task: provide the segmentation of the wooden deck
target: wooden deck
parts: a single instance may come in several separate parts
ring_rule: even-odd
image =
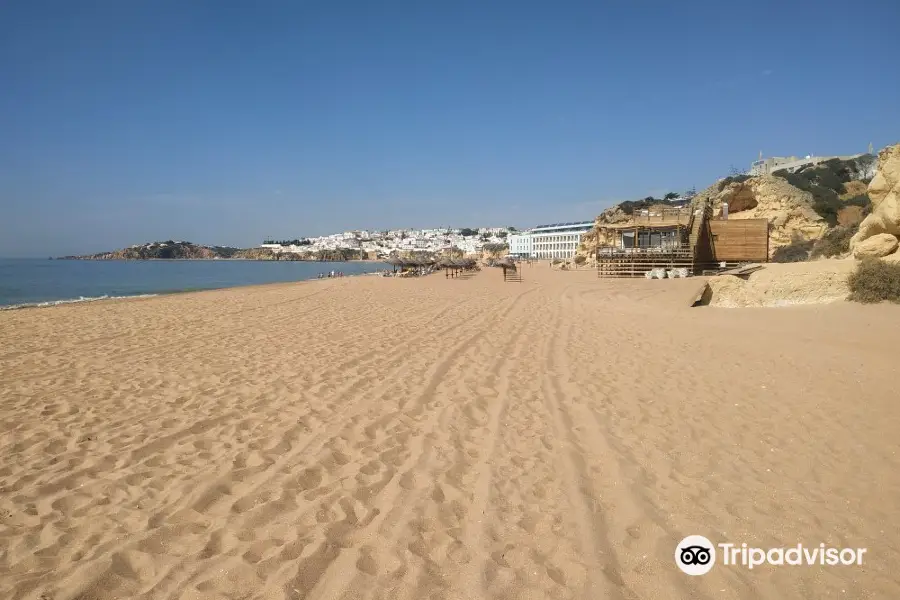
[[[635,219],[630,223],[605,226],[618,245],[600,247],[596,253],[598,278],[624,278],[643,277],[652,269],[687,269],[690,275],[712,274],[750,262],[766,262],[768,258],[768,223],[766,219],[713,220],[708,206],[704,211],[666,211]],[[648,240],[644,232],[667,232],[671,235],[673,228],[676,236],[660,247],[645,247]],[[665,246],[673,241],[675,245]],[[649,241],[653,243],[652,233]]]
[[[644,277],[645,273],[653,269],[664,268],[668,270],[680,268],[687,268],[689,273],[693,274],[695,267],[692,253],[689,247],[685,246],[666,250],[656,249],[639,249],[600,248],[597,254],[598,277],[605,278],[623,278]]]

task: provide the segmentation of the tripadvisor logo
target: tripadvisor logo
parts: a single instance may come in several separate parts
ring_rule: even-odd
[[[679,568],[685,573],[692,576],[703,575],[709,572],[716,563],[716,551],[714,545],[705,537],[698,535],[691,535],[686,537],[677,545],[675,553],[675,561]]]
[[[841,566],[862,565],[867,548],[843,548],[827,547],[824,543],[811,547],[806,547],[801,544],[789,547],[763,549],[749,546],[745,543],[739,545],[731,543],[722,543],[715,545],[702,535],[689,535],[676,545],[675,556],[676,565],[685,573],[694,576],[707,574],[717,562],[717,549],[722,565],[746,567],[751,570],[760,565],[787,566]]]

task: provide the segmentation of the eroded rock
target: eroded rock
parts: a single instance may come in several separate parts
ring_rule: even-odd
[[[853,254],[855,258],[873,257],[878,258],[884,257],[893,254],[897,249],[900,244],[897,237],[891,234],[885,233],[880,233],[859,242],[853,248]]]

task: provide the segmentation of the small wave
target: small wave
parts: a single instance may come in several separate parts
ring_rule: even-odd
[[[0,311],[7,310],[12,310],[28,308],[43,308],[60,305],[104,300],[134,298],[145,298],[157,296],[159,294],[139,294],[135,295],[114,296],[106,295],[94,297],[86,297],[82,296],[78,298],[49,301],[17,304],[5,306],[0,306]]]

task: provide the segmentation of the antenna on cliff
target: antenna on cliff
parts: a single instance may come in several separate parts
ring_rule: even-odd
[[[870,141],[868,148],[868,153],[870,154],[874,154],[874,150],[873,145]]]
[[[759,160],[762,160],[763,156],[763,153],[760,149],[759,156]]]

